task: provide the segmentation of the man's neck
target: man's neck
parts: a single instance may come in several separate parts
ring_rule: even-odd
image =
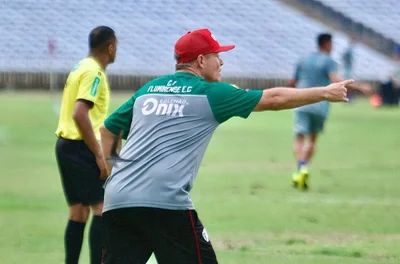
[[[328,51],[323,49],[319,49],[319,52],[324,53],[329,55],[331,53]]]
[[[103,70],[105,70],[108,64],[104,58],[103,56],[97,54],[91,53],[90,52],[89,57],[90,57],[96,61],[100,66]]]
[[[178,72],[187,73],[192,74],[196,76],[197,76],[201,77],[200,73],[191,67],[190,67],[183,69],[175,71]]]

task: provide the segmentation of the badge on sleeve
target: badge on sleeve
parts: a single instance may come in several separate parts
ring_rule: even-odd
[[[92,96],[96,96],[98,88],[100,82],[100,78],[98,77],[96,77],[93,82],[90,92],[90,93]]]

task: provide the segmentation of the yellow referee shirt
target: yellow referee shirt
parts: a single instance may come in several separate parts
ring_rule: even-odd
[[[73,68],[68,77],[63,92],[59,121],[56,136],[72,140],[83,140],[73,119],[73,115],[76,101],[79,99],[87,100],[93,103],[93,107],[89,110],[89,115],[96,138],[100,141],[100,135],[99,128],[107,116],[109,103],[109,88],[106,74],[97,61],[93,57],[89,57],[82,60]]]

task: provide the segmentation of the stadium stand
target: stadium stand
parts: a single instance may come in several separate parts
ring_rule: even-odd
[[[376,0],[368,1],[357,0],[353,1],[324,0],[317,0],[333,9],[342,13],[350,18],[371,28],[389,38],[393,39],[399,43],[400,41],[400,28],[398,24],[400,17],[398,10],[400,9],[400,1],[396,0],[390,0],[380,1]]]
[[[225,63],[223,70],[225,76],[233,76],[275,78],[289,78],[292,74],[294,65],[299,58],[316,49],[315,38],[320,31],[328,31],[334,34],[335,49],[333,53],[334,58],[340,63],[340,56],[347,44],[346,36],[327,27],[278,0],[249,0],[244,2],[239,0],[221,1],[205,0],[201,1],[187,0],[154,0],[138,1],[116,0],[111,3],[105,0],[94,1],[62,0],[47,1],[43,0],[15,1],[3,1],[0,11],[0,32],[6,32],[6,40],[0,50],[0,71],[17,71],[40,72],[51,70],[60,72],[69,71],[78,60],[87,54],[87,36],[90,29],[103,23],[115,29],[120,41],[116,62],[109,67],[109,73],[115,73],[137,75],[157,75],[174,71],[173,46],[178,37],[189,30],[204,27],[210,28],[221,42],[236,44],[236,50],[222,55]],[[355,50],[355,78],[366,79],[382,79],[397,66],[394,62],[366,46],[359,44]],[[50,60],[47,44],[50,39],[55,40],[57,48],[54,59]],[[34,25],[36,30],[26,30]]]

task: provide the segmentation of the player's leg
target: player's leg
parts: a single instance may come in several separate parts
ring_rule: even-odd
[[[79,169],[75,163],[79,152],[79,148],[76,142],[58,138],[56,146],[56,158],[65,197],[69,206],[69,217],[65,231],[64,237],[65,253],[65,263],[70,264],[78,263],[83,241],[85,226],[89,215],[90,209],[81,203],[80,192],[80,180]]]
[[[304,190],[309,188],[309,179],[310,175],[308,165],[311,161],[311,159],[314,153],[315,147],[316,142],[318,134],[313,132],[307,135],[307,141],[304,145],[303,152],[302,150],[301,157],[301,161],[302,161],[298,172],[296,176],[295,177],[294,184],[299,188]]]
[[[311,120],[311,124],[309,137],[309,141],[308,141],[306,146],[305,146],[302,158],[303,159],[308,163],[311,162],[315,152],[317,143],[318,135],[323,132],[325,123],[327,117],[323,115],[317,115],[313,114]]]
[[[148,228],[143,227],[153,223],[151,221],[140,208],[125,208],[108,211],[103,214],[103,240],[105,245],[105,249],[102,263],[107,264],[146,264],[153,252],[152,246],[149,240],[149,238],[143,230]]]
[[[216,264],[218,263],[216,255],[206,230],[202,224],[195,210],[166,210],[158,209],[158,212],[155,213],[156,217],[154,220],[155,225],[152,236],[155,256],[159,264],[168,264],[172,263],[177,264]]]
[[[65,263],[70,264],[77,264],[79,260],[81,250],[83,242],[85,226],[87,221],[89,217],[90,211],[89,207],[81,204],[73,204],[75,205],[70,205],[69,210],[69,218],[67,226],[65,231],[65,235],[64,239],[66,255],[65,258]]]
[[[297,134],[296,133],[295,138],[293,145],[293,148],[294,156],[297,162],[297,170],[299,170],[303,163],[303,151],[306,140],[306,139],[305,135],[301,134]]]
[[[311,125],[311,117],[309,113],[305,112],[294,111],[294,128],[295,138],[293,146],[293,150],[297,163],[297,170],[299,171],[302,166],[306,165],[305,162],[306,162],[303,158],[304,147],[306,142],[306,138],[309,133],[310,135]]]
[[[301,157],[303,164],[300,169],[298,175],[297,173],[295,182],[297,186],[302,189],[309,189],[309,179],[310,175],[309,170],[307,165],[310,163],[315,152],[317,141],[318,136],[323,130],[326,117],[321,115],[310,114],[310,120],[311,120],[309,128],[309,133],[307,138],[307,142],[304,147],[302,156]]]
[[[295,135],[294,150],[297,163],[297,170],[292,176],[292,181],[293,187],[303,189],[308,189],[308,173],[307,162],[304,158],[304,148],[307,143],[308,136],[311,130],[311,117],[310,113],[306,112],[301,112],[295,111],[294,129]]]
[[[305,146],[304,150],[302,154],[302,160],[304,160],[306,164],[310,163],[315,152],[317,139],[318,137],[318,133],[311,133],[308,138],[307,144]]]

